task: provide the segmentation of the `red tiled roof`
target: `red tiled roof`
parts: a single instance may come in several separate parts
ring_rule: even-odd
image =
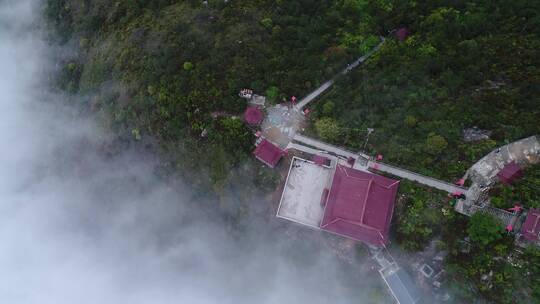
[[[329,159],[323,156],[318,155],[314,155],[312,159],[314,163],[321,166],[324,165],[328,165]]]
[[[395,199],[400,181],[338,165],[333,180],[321,225],[322,229],[374,245],[380,246],[388,243],[388,237]]]
[[[400,40],[398,41],[404,41],[409,35],[409,30],[407,28],[403,27],[403,28],[398,29],[396,33],[396,37]]]
[[[521,168],[516,162],[512,161],[511,163],[505,165],[503,169],[497,174],[501,182],[508,184],[512,183],[515,180],[521,177],[522,176],[522,172]]]
[[[540,227],[540,210],[538,209],[530,209],[527,215],[527,217],[524,223],[521,228],[521,234],[522,232],[524,238],[531,241],[536,241],[539,239]]]
[[[275,167],[281,158],[284,152],[278,147],[273,144],[269,141],[264,138],[256,148],[253,153],[257,159],[258,159],[273,169]]]
[[[247,107],[244,113],[244,119],[248,124],[252,125],[256,125],[260,124],[264,117],[262,110],[257,107],[253,106]]]

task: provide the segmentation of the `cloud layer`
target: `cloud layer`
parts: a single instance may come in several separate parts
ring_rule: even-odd
[[[54,304],[71,303],[134,303],[362,303],[367,289],[380,283],[376,280],[367,280],[362,278],[376,273],[361,273],[350,265],[342,263],[314,238],[289,240],[283,229],[284,224],[271,217],[254,214],[250,216],[245,232],[234,232],[226,228],[220,213],[199,206],[212,206],[213,202],[193,199],[187,183],[181,181],[165,182],[155,176],[152,158],[134,151],[126,151],[114,157],[104,156],[101,150],[108,141],[107,135],[91,120],[80,117],[74,109],[68,106],[69,98],[56,95],[47,90],[46,81],[54,67],[50,59],[52,50],[40,38],[38,29],[39,11],[35,2],[28,0],[0,2],[0,165],[0,302],[13,304],[24,303]],[[254,198],[253,204],[270,204],[264,200]]]

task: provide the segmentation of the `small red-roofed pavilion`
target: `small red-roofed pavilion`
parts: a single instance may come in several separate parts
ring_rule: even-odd
[[[243,116],[246,123],[250,125],[257,125],[261,123],[264,117],[262,110],[257,107],[253,106],[249,106],[245,111]]]
[[[388,238],[395,199],[400,181],[338,165],[335,172],[331,188],[329,192],[322,222],[319,228],[376,246],[382,246],[388,243]]]
[[[539,239],[540,227],[540,210],[538,209],[530,209],[528,213],[525,221],[521,228],[521,234],[522,232],[524,238],[530,241],[538,241]]]
[[[284,151],[266,139],[262,139],[262,140],[257,146],[253,153],[257,159],[269,166],[270,168],[274,168],[282,157],[284,152]]]
[[[398,40],[402,42],[406,40],[406,39],[409,35],[410,34],[409,30],[405,27],[401,28],[396,31],[396,36],[398,39]]]
[[[517,179],[518,179],[523,175],[521,167],[515,162],[513,161],[504,166],[502,170],[497,174],[498,177],[501,182],[506,184],[510,184]]]

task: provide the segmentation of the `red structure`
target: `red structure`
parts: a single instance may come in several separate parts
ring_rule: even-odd
[[[313,162],[318,165],[322,166],[324,165],[328,166],[330,161],[329,159],[323,156],[318,155],[314,155],[312,159]]]
[[[257,125],[261,123],[264,117],[262,110],[257,107],[251,106],[247,108],[245,112],[244,111],[244,116],[243,116],[246,123],[250,125]]]
[[[266,139],[262,139],[262,140],[257,146],[253,153],[257,159],[261,161],[267,165],[271,168],[275,167],[283,155],[284,151]]]
[[[399,181],[369,173],[338,165],[335,172],[331,188],[329,192],[321,225],[321,229],[325,230],[376,246],[385,245],[388,241],[389,228],[393,212],[395,198],[399,185]]]
[[[522,209],[522,207],[518,204],[517,203],[514,207],[510,208],[507,209],[507,210],[515,213],[519,213]]]
[[[511,184],[514,180],[518,179],[523,175],[521,167],[515,162],[513,160],[512,162],[504,166],[504,167],[497,175],[499,179],[502,183],[509,184]]]
[[[521,228],[521,234],[522,232],[524,238],[530,241],[535,241],[539,240],[540,226],[540,210],[538,209],[530,209],[527,215],[527,217],[524,223]]]
[[[407,28],[404,27],[399,29],[396,32],[396,36],[398,39],[398,40],[402,42],[405,41],[408,36],[409,36],[410,32]]]

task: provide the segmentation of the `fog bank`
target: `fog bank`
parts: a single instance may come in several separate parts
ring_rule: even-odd
[[[233,234],[223,227],[223,221],[218,212],[198,210],[198,206],[212,205],[211,201],[193,201],[188,181],[164,182],[153,174],[155,162],[152,158],[134,151],[126,151],[114,157],[103,156],[102,148],[110,140],[105,132],[90,119],[80,117],[76,110],[67,106],[70,97],[60,96],[47,89],[47,81],[55,67],[51,59],[54,50],[41,39],[39,8],[37,1],[0,1],[0,174],[0,302],[13,304],[24,303],[55,304],[70,303],[154,303],[368,303],[366,296],[372,286],[380,287],[376,272],[363,273],[341,262],[327,248],[312,240],[290,240],[277,220],[253,214],[244,234]],[[253,204],[270,204],[266,201],[254,198]]]

